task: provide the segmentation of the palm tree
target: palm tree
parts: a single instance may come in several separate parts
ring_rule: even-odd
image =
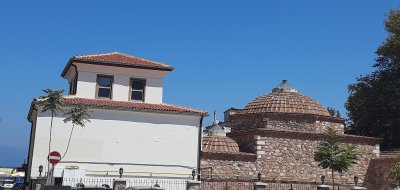
[[[52,136],[53,120],[54,116],[58,116],[58,113],[63,112],[61,98],[62,100],[62,95],[64,91],[65,90],[58,90],[44,89],[43,92],[46,93],[46,96],[40,96],[39,99],[36,103],[38,106],[42,106],[42,113],[49,111],[51,112],[50,135],[49,133],[48,155],[49,153],[50,155],[51,147]],[[47,162],[48,167],[47,168],[47,173],[49,173],[50,164]]]
[[[89,118],[90,118],[89,112],[86,107],[80,106],[76,107],[74,107],[65,112],[66,117],[67,116],[63,121],[66,123],[70,121],[72,122],[73,126],[70,133],[68,142],[66,150],[61,159],[63,159],[67,153],[69,149],[71,139],[74,129],[76,125],[83,127],[85,127],[85,123],[88,122],[90,122]]]
[[[332,184],[334,189],[334,171],[341,173],[347,171],[351,165],[356,163],[358,153],[353,145],[349,145],[345,146],[340,141],[341,137],[338,133],[338,131],[332,128],[328,128],[325,133],[325,137],[324,141],[321,141],[317,148],[316,152],[314,154],[314,160],[320,163],[318,166],[324,169],[330,168],[332,175]]]

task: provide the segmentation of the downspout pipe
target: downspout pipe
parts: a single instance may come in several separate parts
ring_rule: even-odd
[[[203,130],[202,132],[203,126],[203,122],[204,116],[202,115],[200,119],[199,133],[198,138],[198,156],[197,171],[198,175],[197,176],[197,180],[200,181],[201,177],[201,154],[202,140],[202,136]]]
[[[77,89],[78,77],[78,71],[77,67],[74,63],[73,61],[71,64],[72,68],[73,66],[75,70],[75,76],[76,74],[74,84],[71,85],[74,85],[74,89],[75,89],[74,95],[78,93],[77,92],[78,87]]]

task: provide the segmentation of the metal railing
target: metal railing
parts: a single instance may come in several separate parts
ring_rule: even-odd
[[[76,188],[78,183],[79,184],[84,184],[85,187],[98,187],[106,185],[110,186],[112,188],[115,180],[121,180],[126,181],[126,187],[138,186],[145,187],[153,187],[157,186],[166,190],[186,190],[186,188],[187,182],[183,180],[179,180],[159,179],[155,179],[121,178],[97,178],[93,177],[95,178],[63,178],[62,183],[63,186],[70,186],[74,188]]]

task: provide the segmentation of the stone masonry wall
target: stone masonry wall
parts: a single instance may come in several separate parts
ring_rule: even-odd
[[[203,179],[211,179],[211,167],[213,175],[212,178],[215,179],[237,179],[235,178],[244,179],[252,179],[257,178],[257,171],[256,162],[252,161],[241,161],[227,160],[205,159],[201,159],[201,175]]]
[[[290,131],[298,132],[317,133],[323,133],[327,127],[333,128],[337,130],[342,134],[344,134],[344,128],[343,123],[339,122],[332,122],[328,121],[316,120],[312,118],[302,118],[292,119],[284,116],[277,115],[279,116],[272,116],[268,115],[264,116],[257,115],[259,116],[248,116],[244,117],[238,116],[233,117],[231,121],[231,125],[233,126],[233,130],[237,130],[253,128],[263,128],[271,130]]]
[[[379,190],[385,190],[390,189],[388,180],[387,179],[392,166],[396,163],[394,158],[379,158],[377,159],[371,160],[368,170],[366,180],[366,185],[365,185],[368,189]]]
[[[255,179],[258,172],[262,173],[264,179],[268,180],[283,181],[312,182],[319,182],[321,175],[326,175],[326,182],[331,181],[331,175],[330,171],[324,170],[318,167],[318,163],[313,160],[314,151],[319,142],[318,140],[307,140],[303,138],[298,138],[272,137],[253,135],[254,148],[257,158],[253,160],[232,160],[232,156],[228,156],[223,159],[215,159],[207,157],[201,157],[202,178],[206,179],[210,179],[210,167],[213,168],[214,178],[226,178]],[[371,160],[378,157],[379,153],[379,145],[363,144],[355,144],[359,152],[359,158],[356,165],[352,166],[349,171],[342,174],[335,173],[335,181],[342,184],[348,184],[353,182],[353,177],[358,175],[360,183],[363,183]],[[243,140],[249,141],[248,138],[242,137]]]
[[[257,167],[260,171],[262,173],[268,177],[275,179],[282,180],[288,179],[298,181],[319,181],[321,175],[325,175],[327,180],[330,180],[331,172],[321,169],[313,159],[314,152],[319,142],[315,140],[310,140],[286,138],[266,137],[255,136],[257,159]],[[335,177],[341,183],[352,182],[354,176],[358,176],[361,182],[363,182],[371,159],[377,158],[379,153],[379,145],[375,146],[366,144],[355,144],[360,154],[356,165],[352,166],[345,174],[336,174]]]

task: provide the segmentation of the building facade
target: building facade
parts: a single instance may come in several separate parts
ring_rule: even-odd
[[[66,178],[98,177],[119,177],[119,168],[123,168],[123,177],[132,178],[179,179],[192,179],[192,170],[197,171],[200,165],[200,158],[202,119],[208,114],[203,111],[185,107],[169,104],[163,102],[163,85],[164,77],[174,69],[169,65],[140,58],[120,53],[114,53],[74,56],[68,62],[61,75],[69,84],[69,94],[61,99],[64,108],[68,109],[75,106],[86,106],[90,112],[90,122],[83,127],[75,126],[68,151],[65,155],[72,124],[63,122],[66,116],[60,113],[54,117],[52,132],[51,151],[60,151],[62,158],[60,163],[55,166],[54,177],[61,179]],[[42,112],[43,108],[35,103],[44,100],[34,99],[27,118],[32,123],[29,149],[27,179],[29,181],[44,175],[49,170],[47,161],[50,132],[51,112]],[[39,167],[43,167],[43,172],[39,173]]]
[[[343,184],[352,184],[354,176],[358,176],[360,184],[365,183],[367,173],[371,160],[379,157],[380,153],[379,143],[380,139],[376,138],[356,136],[344,134],[344,119],[331,116],[326,108],[311,98],[299,93],[284,80],[281,84],[272,90],[272,92],[258,97],[249,103],[242,109],[229,109],[224,116],[226,120],[223,124],[233,129],[223,137],[211,137],[214,140],[204,139],[203,146],[209,146],[202,153],[202,175],[203,179],[218,178],[230,178],[255,179],[260,172],[262,179],[268,181],[283,181],[299,183],[314,183],[319,182],[322,175],[326,176],[326,181],[330,180],[330,171],[321,169],[313,158],[317,145],[325,138],[323,133],[328,128],[335,128],[342,136],[341,141],[345,144],[351,144],[356,146],[359,153],[357,163],[350,168],[348,172],[341,174],[336,174],[337,182]],[[228,148],[233,146],[239,148]]]

